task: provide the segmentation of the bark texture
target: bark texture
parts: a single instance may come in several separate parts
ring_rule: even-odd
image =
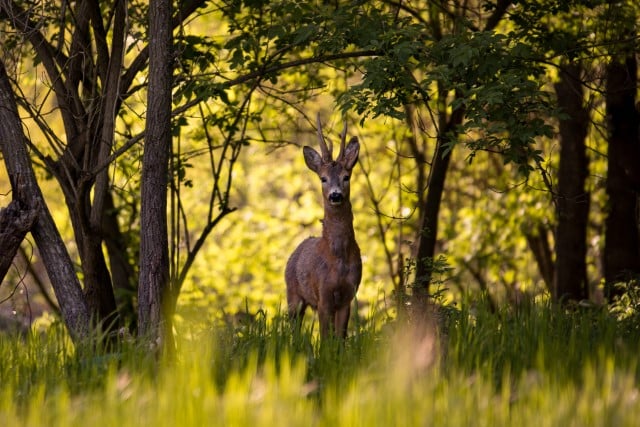
[[[7,273],[19,248],[22,241],[30,230],[35,221],[37,214],[35,209],[25,206],[18,200],[13,200],[6,208],[0,209],[0,283]]]
[[[48,209],[32,168],[26,142],[13,93],[4,64],[0,60],[0,146],[13,191],[13,199],[18,201],[22,205],[37,212],[37,217],[31,231],[41,256],[59,304],[62,315],[73,339],[77,342],[88,337],[90,315],[74,266]]]
[[[171,327],[171,314],[165,310],[171,306],[167,300],[170,294],[167,213],[168,164],[171,147],[172,38],[171,25],[171,0],[158,0],[150,2],[149,84],[145,142],[142,171],[140,272],[138,293],[139,309],[139,332],[142,337],[149,340],[159,349],[172,342]]]

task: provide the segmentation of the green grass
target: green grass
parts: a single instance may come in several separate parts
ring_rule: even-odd
[[[447,311],[436,346],[419,347],[404,326],[388,324],[377,329],[367,323],[352,333],[344,345],[331,342],[320,346],[309,329],[294,335],[283,318],[259,316],[253,321],[238,327],[224,326],[204,332],[180,334],[176,361],[155,363],[144,349],[124,342],[118,352],[74,351],[61,328],[23,338],[0,336],[0,419],[2,426],[255,426],[320,426],[331,425],[360,426],[501,426],[633,426],[640,417],[639,373],[637,363],[640,346],[640,331],[637,319],[617,320],[603,309],[563,310],[545,306],[532,306],[493,314],[482,308]],[[425,368],[417,368],[415,355],[434,350],[439,355]]]

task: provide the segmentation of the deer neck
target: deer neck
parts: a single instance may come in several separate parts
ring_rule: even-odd
[[[355,235],[353,227],[353,215],[350,202],[348,201],[337,207],[333,206],[325,206],[322,237],[327,243],[328,247],[333,255],[339,258],[345,258],[352,250],[355,244]]]

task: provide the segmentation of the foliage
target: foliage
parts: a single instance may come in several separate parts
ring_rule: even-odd
[[[635,277],[627,282],[621,282],[614,285],[618,288],[618,292],[611,304],[611,312],[619,320],[623,321],[633,328],[638,330],[640,323],[640,286],[638,286],[638,278]]]
[[[71,350],[62,329],[51,328],[46,334],[31,334],[23,338],[0,335],[0,382],[0,409],[5,425],[138,425],[141,421],[158,425],[320,425],[471,425],[634,425],[638,416],[638,330],[629,330],[604,310],[590,308],[567,311],[544,305],[527,305],[493,314],[484,306],[464,306],[441,320],[447,332],[440,337],[444,355],[425,370],[417,370],[393,348],[401,325],[386,324],[382,330],[365,323],[341,347],[330,343],[319,347],[308,328],[296,337],[282,317],[260,314],[246,323],[196,331],[186,327],[179,335],[178,358],[172,362],[151,362],[143,350],[124,340],[116,352]],[[416,351],[417,347],[406,344],[402,350]]]
[[[435,102],[447,102],[442,99],[442,92],[456,94],[449,104],[451,110],[464,109],[466,121],[458,128],[449,130],[454,136],[450,140],[448,152],[457,141],[456,134],[469,135],[464,142],[471,150],[470,161],[478,150],[497,152],[502,155],[505,163],[515,163],[525,176],[542,160],[541,151],[534,148],[536,138],[543,136],[550,137],[553,129],[545,122],[544,118],[554,112],[548,96],[537,79],[545,71],[529,46],[506,35],[493,32],[470,32],[454,33],[435,39],[428,37],[428,28],[416,25],[408,25],[394,31],[388,31],[383,35],[392,40],[387,47],[379,47],[386,54],[363,61],[364,74],[362,82],[351,87],[339,100],[344,110],[354,110],[365,117],[383,115],[401,120],[405,118],[407,104],[425,105],[435,116]],[[446,128],[437,131],[446,134]]]

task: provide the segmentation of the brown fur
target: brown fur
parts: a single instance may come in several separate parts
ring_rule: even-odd
[[[324,141],[318,117],[318,132],[322,156],[310,147],[304,147],[304,155],[307,166],[321,178],[324,206],[324,215],[322,237],[309,237],[297,247],[288,260],[285,272],[289,317],[299,326],[308,305],[318,311],[321,337],[335,334],[342,338],[346,337],[350,311],[350,305],[360,284],[362,268],[360,251],[355,238],[352,208],[349,199],[349,181],[351,172],[357,161],[359,150],[358,138],[353,137],[345,149],[346,125],[342,135],[340,154],[334,162],[331,157],[331,152]]]

